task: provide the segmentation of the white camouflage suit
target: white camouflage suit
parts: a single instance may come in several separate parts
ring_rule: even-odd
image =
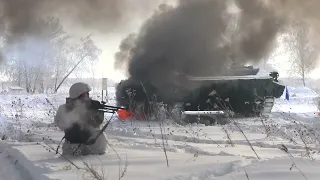
[[[54,116],[54,121],[58,128],[64,131],[68,128],[70,128],[72,124],[76,123],[82,128],[88,129],[91,135],[90,139],[95,137],[100,131],[100,127],[104,119],[104,114],[105,113],[93,110],[89,110],[85,104],[91,100],[89,97],[82,98],[78,98],[81,94],[89,92],[91,89],[87,84],[83,83],[76,83],[70,87],[69,94],[70,98],[73,103],[67,103],[59,106],[58,110],[55,117]],[[71,144],[66,139],[62,147],[63,155],[89,155],[94,154],[101,155],[105,153],[107,146],[107,142],[106,137],[104,132],[98,138],[94,144],[90,145],[86,145],[82,144],[79,149],[78,148],[79,144]],[[78,149],[77,151],[74,150]]]

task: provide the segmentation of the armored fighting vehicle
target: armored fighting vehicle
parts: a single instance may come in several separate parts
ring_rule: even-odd
[[[199,77],[191,76],[183,76],[184,81],[179,81],[194,87],[191,91],[185,91],[182,95],[176,94],[174,100],[162,98],[158,95],[158,101],[168,105],[168,112],[174,112],[174,117],[179,119],[179,122],[186,123],[201,122],[207,124],[213,124],[218,123],[222,124],[227,123],[226,116],[240,116],[251,117],[270,114],[273,106],[275,98],[280,98],[284,91],[285,87],[278,80],[279,75],[278,72],[268,72],[267,74],[259,73],[261,69],[251,66],[233,66],[221,76],[203,76]],[[149,93],[157,94],[157,90],[151,91],[154,87],[150,84],[121,82],[118,87],[117,94],[118,105],[122,106],[130,107],[129,103],[134,102],[135,106],[143,110],[143,114],[146,115],[153,113],[150,109],[150,94],[147,95],[145,88],[147,88]],[[130,97],[123,94],[129,89],[134,89],[135,95]],[[135,112],[137,108],[131,110]]]

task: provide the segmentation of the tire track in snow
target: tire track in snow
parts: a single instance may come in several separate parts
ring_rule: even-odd
[[[236,155],[228,153],[221,151],[218,153],[211,152],[207,151],[204,150],[199,147],[185,143],[182,142],[168,141],[168,145],[166,146],[166,150],[172,152],[182,152],[195,155],[214,156],[236,156]],[[142,149],[143,148],[147,149],[152,148],[161,148],[163,147],[159,144],[154,144],[156,143],[151,141],[153,140],[147,139],[150,141],[143,141],[143,139],[127,138],[115,137],[111,138],[119,142],[118,143],[117,146],[120,147],[133,149],[132,148]],[[256,157],[254,156],[242,156],[251,159]]]
[[[8,146],[8,145],[1,142],[0,143],[0,180],[33,180],[29,172],[19,163],[18,159],[17,159],[8,152],[11,151],[11,147]]]
[[[236,171],[240,168],[246,166],[243,161],[239,161],[237,160],[228,163],[222,164],[224,165],[220,167],[215,169],[208,169],[198,173],[194,174],[182,175],[169,178],[165,179],[166,180],[211,180],[216,179],[223,176],[227,175]]]
[[[149,140],[152,140],[156,139],[157,141],[161,140],[161,134],[154,134],[146,131],[138,130],[133,130],[129,129],[132,127],[125,127],[128,129],[110,129],[106,132],[107,134],[112,136],[112,138],[118,138],[122,137],[127,138],[137,138]],[[206,144],[210,144],[214,145],[218,147],[224,147],[230,145],[229,140],[211,140],[204,136],[196,137],[170,134],[166,136],[166,137],[168,141],[179,142],[187,143]],[[279,142],[273,140],[268,142],[264,142],[262,141],[266,141],[265,137],[264,139],[251,139],[250,141],[253,147],[260,148],[276,148],[278,149],[281,144],[285,144],[287,148],[297,150],[305,150],[305,148],[302,143],[301,146],[288,143],[286,143],[282,140],[287,140],[285,139],[278,141]],[[235,145],[242,145],[247,146],[248,144],[246,140],[232,140]]]

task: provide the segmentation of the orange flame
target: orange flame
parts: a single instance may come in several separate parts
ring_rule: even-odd
[[[146,117],[142,115],[138,116],[132,112],[125,110],[121,109],[117,111],[117,113],[120,121],[121,120],[133,120],[131,119],[140,120],[144,120],[148,119]]]
[[[134,115],[132,113],[126,110],[120,109],[119,111],[118,109],[118,113],[117,111],[120,120],[130,120],[130,118]]]

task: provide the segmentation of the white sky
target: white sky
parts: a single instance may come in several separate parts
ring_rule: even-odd
[[[98,65],[97,63],[96,71],[96,75],[99,79],[99,77],[103,77],[112,79],[116,80],[120,80],[125,78],[125,76],[118,72],[114,69],[114,64],[115,60],[114,59],[114,55],[118,50],[119,45],[123,37],[119,36],[115,36],[115,37],[106,38],[106,40],[102,42],[98,43],[98,44],[103,51],[102,55],[100,57]]]

